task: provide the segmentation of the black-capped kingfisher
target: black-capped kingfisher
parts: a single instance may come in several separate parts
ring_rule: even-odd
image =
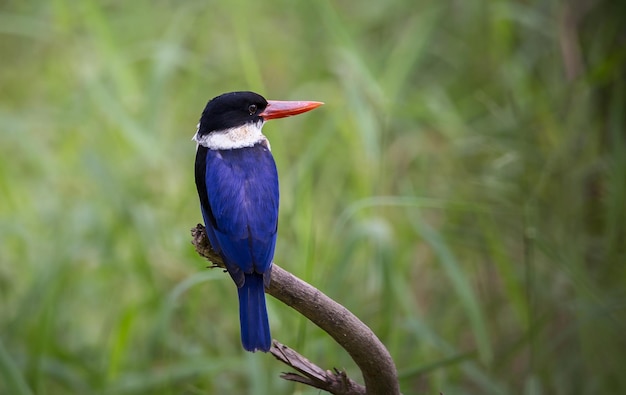
[[[268,351],[272,345],[264,292],[269,285],[277,233],[279,198],[278,174],[268,139],[262,134],[262,127],[267,120],[300,114],[317,108],[324,103],[313,101],[277,101],[267,100],[260,95],[249,91],[224,93],[208,102],[201,116],[197,131],[193,139],[198,143],[195,164],[195,179],[207,235],[212,247],[222,258],[227,270],[238,289],[241,337],[243,348],[248,351]]]

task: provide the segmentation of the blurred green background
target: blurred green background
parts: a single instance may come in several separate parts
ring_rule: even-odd
[[[99,1],[2,1],[0,20],[0,394],[319,394],[316,390],[285,382],[277,376],[287,369],[269,355],[244,353],[240,345],[235,287],[221,270],[209,270],[190,244],[189,229],[201,220],[193,178],[195,146],[191,139],[206,101],[224,91],[254,90],[273,100],[323,100],[327,105],[311,113],[265,125],[281,176],[281,208],[276,262],[348,307],[377,333],[395,358],[404,394],[565,394],[626,393],[626,45],[624,1],[355,1]],[[352,361],[329,337],[293,311],[268,296],[272,335],[325,368],[345,368],[356,380],[362,380]]]

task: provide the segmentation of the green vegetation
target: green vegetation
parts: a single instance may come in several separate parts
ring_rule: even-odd
[[[346,306],[373,328],[395,357],[404,394],[614,394],[626,392],[626,55],[623,2],[611,1],[311,1],[34,1],[4,1],[0,11],[0,394],[318,394],[314,390],[282,381],[277,375],[286,369],[269,355],[244,353],[239,342],[236,293],[230,278],[198,257],[190,243],[189,229],[201,220],[192,174],[195,147],[191,139],[205,102],[221,92],[250,89],[272,99],[324,100],[327,105],[311,113],[265,125],[281,175],[281,209],[276,262]],[[327,368],[346,368],[355,379],[361,379],[349,357],[325,334],[276,300],[268,299],[273,336]]]

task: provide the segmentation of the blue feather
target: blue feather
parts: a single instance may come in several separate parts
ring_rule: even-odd
[[[206,191],[200,191],[203,215],[209,240],[212,246],[222,257],[229,273],[238,287],[240,307],[241,337],[244,348],[250,351],[260,350],[269,351],[271,340],[265,302],[264,287],[269,284],[272,263],[275,247],[277,227],[279,195],[277,170],[272,155],[265,145],[259,144],[253,147],[230,150],[213,150],[203,149],[197,155],[205,155],[199,163],[205,162],[204,187]]]
[[[265,300],[264,287],[264,280],[262,275],[254,273],[245,275],[245,283],[238,291],[240,310],[240,321],[241,339],[243,347],[248,351],[254,351],[258,350],[266,352],[269,351],[271,344],[271,337]]]

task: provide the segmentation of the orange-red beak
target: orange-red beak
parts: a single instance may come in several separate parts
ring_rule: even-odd
[[[266,120],[288,117],[310,111],[324,104],[323,102],[311,101],[282,101],[268,100],[268,104],[264,111],[259,115]]]

